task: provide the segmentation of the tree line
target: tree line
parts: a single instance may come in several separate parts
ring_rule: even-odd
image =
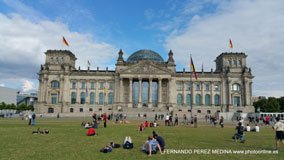
[[[23,104],[23,103],[19,105],[18,106],[13,103],[11,104],[6,104],[5,102],[1,102],[0,105],[0,110],[9,109],[20,111],[28,110],[32,110],[33,112],[34,108],[32,105]]]
[[[258,101],[253,103],[254,108],[255,106],[255,111],[258,112],[258,107],[261,113],[262,112],[284,112],[284,97],[277,98],[273,97],[271,97],[259,100]]]

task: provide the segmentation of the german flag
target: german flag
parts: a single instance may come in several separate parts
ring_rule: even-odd
[[[193,73],[196,80],[197,80],[197,75],[195,69],[194,63],[193,62],[192,57],[189,58],[191,58],[190,63],[191,73],[192,71],[191,75],[192,77],[192,73]]]
[[[65,38],[64,35],[62,39],[62,40],[65,45],[68,46],[69,46],[69,44]]]
[[[229,40],[229,48],[233,48],[233,44],[230,38]]]

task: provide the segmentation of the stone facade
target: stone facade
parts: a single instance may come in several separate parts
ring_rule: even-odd
[[[36,113],[90,113],[98,111],[107,112],[112,112],[120,110],[128,111],[132,111],[144,109],[164,111],[171,110],[205,114],[219,112],[253,112],[252,100],[252,78],[251,69],[246,66],[246,53],[222,53],[215,59],[216,67],[215,71],[207,72],[202,71],[197,73],[198,80],[191,78],[191,72],[177,71],[173,56],[173,51],[169,52],[168,60],[164,61],[159,54],[149,50],[141,50],[134,53],[126,60],[124,60],[122,49],[118,53],[118,57],[115,70],[99,70],[99,67],[95,70],[83,70],[75,68],[76,57],[72,52],[64,50],[47,50],[45,64],[42,65],[39,74],[39,84],[38,101],[36,108]]]

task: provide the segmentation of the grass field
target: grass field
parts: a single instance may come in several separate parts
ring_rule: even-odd
[[[246,133],[246,141],[244,144],[233,141],[231,138],[234,132],[234,126],[225,123],[225,128],[221,129],[220,127],[213,128],[204,123],[199,124],[198,128],[192,128],[188,126],[165,127],[162,123],[161,127],[155,128],[155,131],[165,139],[166,143],[166,148],[179,150],[182,149],[187,149],[187,152],[192,151],[192,154],[157,154],[150,157],[140,151],[141,146],[145,142],[148,135],[150,135],[154,128],[147,128],[143,133],[138,133],[137,130],[139,121],[130,121],[130,124],[114,124],[110,121],[107,128],[102,128],[102,124],[97,130],[99,136],[87,137],[86,130],[80,126],[83,119],[77,118],[70,118],[50,119],[52,118],[37,119],[37,124],[33,127],[27,126],[27,121],[18,119],[6,119],[0,118],[0,159],[6,160],[10,159],[21,160],[45,160],[66,159],[71,160],[118,159],[136,160],[145,159],[172,159],[176,160],[181,159],[204,159],[208,160],[213,159],[235,160],[256,159],[263,159],[267,160],[284,159],[284,145],[279,149],[277,154],[247,154],[241,153],[237,154],[231,153],[222,153],[222,151],[232,152],[239,150],[243,151],[248,150],[258,150],[274,151],[274,132],[271,128],[261,127],[261,133]],[[121,148],[115,149],[110,153],[102,153],[98,151],[111,141],[121,144],[126,136],[131,136],[134,143],[134,148],[130,150],[126,150]],[[50,130],[50,134],[46,135],[34,135],[30,133],[38,128],[38,126],[42,129],[46,128]],[[201,153],[203,154],[193,153],[200,150],[205,148],[210,154]],[[211,152],[216,149],[220,149],[219,154]],[[90,121],[92,119],[85,119]]]

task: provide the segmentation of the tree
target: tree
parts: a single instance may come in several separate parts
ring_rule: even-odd
[[[283,113],[284,111],[284,97],[281,97],[277,99],[280,106],[280,109]]]
[[[256,110],[259,106],[261,112],[280,112],[280,106],[277,99],[273,97],[269,97],[268,99],[262,99],[258,101],[253,103],[253,105],[255,108]]]
[[[269,97],[267,102],[266,107],[267,112],[280,112],[280,106],[277,99],[273,97]]]
[[[266,112],[265,105],[266,107],[267,99],[262,99],[260,100],[259,100],[253,103],[254,108],[255,106],[255,108],[256,113],[259,106],[261,112]]]

